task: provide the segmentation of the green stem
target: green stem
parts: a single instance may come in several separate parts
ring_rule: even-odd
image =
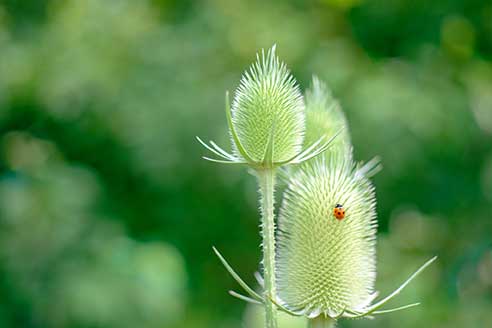
[[[320,316],[316,317],[318,318],[308,319],[308,328],[333,328],[337,325],[335,320],[328,317]]]
[[[270,297],[275,298],[276,294],[275,271],[275,232],[274,209],[275,169],[268,168],[257,171],[258,178],[260,189],[262,220],[262,228],[261,232],[262,236],[263,254],[264,280],[265,317],[266,321],[265,328],[277,328],[277,307],[270,301]]]

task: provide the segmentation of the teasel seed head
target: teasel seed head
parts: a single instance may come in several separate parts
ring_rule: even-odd
[[[333,129],[323,130],[324,126],[317,128],[322,131],[316,139],[314,133],[303,149],[306,119],[304,100],[297,83],[284,63],[280,62],[275,53],[275,45],[266,53],[263,49],[257,56],[256,62],[243,75],[235,94],[231,108],[229,101],[229,95],[226,91],[226,112],[232,144],[233,152],[229,153],[212,141],[208,143],[197,137],[198,141],[216,157],[203,156],[208,161],[230,164],[245,164],[256,170],[269,169],[280,167],[290,164],[300,164],[308,161],[323,153],[330,147],[340,131],[332,133]],[[324,90],[320,87],[313,90],[313,107],[328,106],[329,100],[324,101]],[[316,115],[313,110],[313,119],[316,120]],[[317,125],[313,123],[315,131]]]
[[[329,151],[323,153],[327,157],[340,154],[340,155],[347,154],[351,159],[352,155],[352,149],[350,136],[347,121],[339,103],[332,95],[330,90],[325,83],[313,75],[311,87],[305,91],[306,117],[306,131],[304,143],[308,145],[314,142],[323,136],[331,136],[339,132],[338,137],[334,139]]]
[[[275,53],[276,47],[274,46],[266,53],[257,54],[257,60],[243,75],[239,86],[236,91],[232,106],[232,121],[239,139],[246,152],[253,161],[258,162],[263,161],[270,137],[273,143],[272,162],[279,162],[286,161],[299,153],[302,146],[305,129],[305,115],[303,98],[296,81],[284,63],[280,62]],[[241,156],[235,141],[232,141],[236,156]]]
[[[348,155],[336,155],[329,158],[316,159],[311,165],[305,165],[290,178],[279,216],[278,250],[277,263],[278,299],[281,304],[291,311],[300,312],[309,317],[323,315],[335,318],[343,314],[347,308],[355,311],[362,310],[373,300],[376,271],[375,247],[377,224],[376,219],[374,187],[352,162]],[[344,219],[340,221],[334,217],[333,210],[338,204],[342,204],[346,212]]]

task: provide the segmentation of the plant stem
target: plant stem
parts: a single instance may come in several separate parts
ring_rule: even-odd
[[[275,305],[270,301],[270,297],[275,298],[276,294],[275,271],[275,232],[274,209],[275,170],[271,167],[256,171],[257,173],[260,189],[262,220],[262,230],[261,228],[263,251],[264,285],[265,313],[266,322],[264,327],[268,328],[277,328],[277,310]]]
[[[333,328],[337,325],[335,320],[328,317],[320,316],[316,317],[318,318],[308,319],[308,328]]]

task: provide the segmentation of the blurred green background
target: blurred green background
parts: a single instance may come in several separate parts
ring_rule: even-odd
[[[310,1],[164,0],[1,0],[0,11],[0,327],[248,327],[261,327],[262,314],[226,294],[228,289],[240,290],[212,253],[211,246],[215,244],[249,283],[254,284],[253,272],[259,269],[260,245],[255,181],[244,168],[216,165],[200,160],[204,152],[194,138],[195,134],[229,147],[223,103],[225,89],[234,90],[244,69],[253,61],[256,50],[276,43],[279,54],[305,89],[314,73],[327,82],[347,113],[357,160],[367,160],[379,154],[385,169],[374,178],[377,190],[379,223],[377,288],[384,294],[397,286],[424,261],[436,253],[440,259],[390,305],[421,301],[419,308],[380,317],[375,320],[342,321],[339,327],[491,327],[492,319],[492,2],[481,0],[428,1],[424,0],[314,0]],[[284,320],[280,328],[303,327],[303,321]]]

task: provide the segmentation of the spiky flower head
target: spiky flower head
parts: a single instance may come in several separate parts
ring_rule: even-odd
[[[330,151],[324,152],[324,157],[348,155],[351,159],[352,153],[352,149],[349,131],[347,121],[339,103],[332,95],[330,90],[325,83],[314,76],[310,88],[306,90],[305,96],[306,112],[306,131],[304,143],[307,145],[311,144],[323,136],[332,136],[339,133],[337,137],[333,140]]]
[[[375,251],[376,229],[376,218],[374,188],[368,179],[362,174],[365,170],[355,167],[348,156],[335,156],[329,159],[318,160],[298,171],[290,178],[279,217],[278,253],[277,272],[279,302],[291,311],[300,312],[309,317],[315,317],[321,314],[334,318],[339,317],[347,308],[356,311],[361,310],[372,301],[376,268]],[[345,216],[341,221],[334,216],[334,208],[340,203],[345,210]]]
[[[315,140],[314,136],[317,124],[313,122],[313,136],[302,151],[305,129],[305,122],[306,116],[303,98],[296,81],[284,63],[280,61],[275,52],[276,48],[274,45],[267,53],[263,50],[257,56],[257,60],[243,75],[236,91],[232,106],[230,106],[228,93],[226,93],[226,111],[233,150],[232,154],[227,152],[212,141],[207,143],[197,137],[198,141],[219,158],[204,157],[204,159],[215,162],[230,164],[246,164],[256,169],[279,167],[288,164],[299,164],[307,161],[324,152],[336,137],[336,133],[331,134],[333,129],[327,129]],[[331,110],[330,101],[319,89],[314,89],[312,98],[313,119],[316,119],[317,108],[322,107]],[[342,121],[336,120],[334,128]],[[326,126],[320,126],[318,130],[326,128]]]
[[[303,98],[296,81],[286,66],[276,55],[274,46],[266,53],[257,54],[257,60],[243,75],[239,86],[236,91],[232,107],[232,121],[239,139],[246,152],[253,161],[258,162],[263,161],[270,137],[272,141],[272,156],[273,162],[280,162],[288,160],[299,153],[302,146],[305,129],[305,115]],[[238,150],[237,143],[233,140],[233,146],[237,156],[243,156]]]
[[[306,316],[314,320],[328,323],[341,317],[357,318],[401,310],[419,305],[419,302],[388,310],[378,310],[395,296],[437,258],[435,257],[429,260],[392,293],[378,302],[371,304],[377,295],[374,289],[376,274],[376,258],[375,249],[377,224],[376,220],[374,188],[368,178],[373,175],[380,169],[378,160],[374,159],[363,165],[355,165],[349,154],[334,154],[333,156],[320,158],[305,164],[298,170],[290,173],[279,217],[279,224],[276,274],[278,295],[273,301],[283,310],[294,315]],[[337,215],[336,209],[343,208],[344,216]]]

